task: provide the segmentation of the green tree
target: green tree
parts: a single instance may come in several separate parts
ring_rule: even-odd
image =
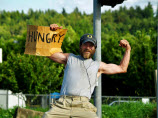
[[[24,54],[26,37],[27,33],[27,25],[49,26],[50,24],[55,23],[59,25],[62,25],[64,29],[69,29],[65,37],[62,47],[63,52],[79,54],[79,40],[82,35],[86,33],[93,33],[93,14],[81,13],[77,7],[72,13],[68,14],[64,8],[62,13],[58,13],[54,10],[49,9],[45,11],[38,10],[34,11],[31,8],[26,15],[24,12],[13,11],[13,12],[0,11],[0,46],[3,50],[3,62],[0,66],[0,88],[5,89],[10,89],[15,92],[34,93],[47,93],[55,91],[59,91],[63,75],[63,65],[59,65],[44,57],[40,57],[25,55]],[[131,53],[131,60],[129,65],[128,72],[124,74],[110,75],[103,75],[102,78],[103,91],[103,95],[124,95],[155,96],[153,74],[153,70],[156,69],[157,61],[157,15],[154,16],[152,6],[149,2],[143,10],[140,6],[136,6],[136,8],[130,7],[128,10],[126,7],[122,7],[118,10],[110,11],[106,11],[102,14],[101,21],[102,19],[101,25],[102,33],[101,31],[102,45],[102,61],[109,63],[114,63],[119,64],[124,54],[124,50],[118,46],[118,41],[122,39],[127,39],[130,43],[132,48]]]
[[[59,93],[61,83],[62,81],[62,77],[61,73],[63,73],[63,65],[61,65],[54,63],[47,58],[42,57],[38,57],[29,55],[23,55],[11,53],[11,54],[7,56],[7,61],[0,65],[1,71],[0,77],[0,81],[1,89],[8,89],[13,91],[14,92],[19,92],[36,94],[45,93],[50,93],[54,91],[58,91]]]
[[[62,13],[64,16],[68,16],[67,15],[65,8],[63,8]]]
[[[148,18],[153,17],[154,13],[152,6],[150,2],[148,2],[148,4],[145,8],[143,14],[145,18]]]

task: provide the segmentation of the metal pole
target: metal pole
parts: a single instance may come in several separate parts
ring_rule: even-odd
[[[8,106],[9,98],[8,91],[7,89],[6,101],[6,108],[8,111],[9,106],[8,108],[9,104]]]
[[[158,72],[158,22],[157,24],[157,74]],[[157,89],[156,94],[157,92],[156,96],[157,102],[157,118],[158,118],[158,82],[156,80],[157,84]],[[158,77],[157,75],[157,79],[158,81]]]
[[[99,3],[99,0],[93,0],[93,33],[95,36],[97,40],[97,48],[95,54],[94,59],[98,61],[101,61],[101,3]],[[94,104],[97,108],[97,114],[99,118],[102,118],[102,103],[101,88],[101,75],[98,79],[98,86],[96,87],[94,93],[95,91],[94,98]]]
[[[19,92],[18,94],[18,108],[19,106]]]
[[[52,103],[51,97],[51,93],[49,91],[49,108],[51,108],[50,104]]]
[[[2,63],[2,48],[0,48],[0,63]]]

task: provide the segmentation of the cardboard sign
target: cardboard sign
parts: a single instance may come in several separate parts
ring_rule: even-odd
[[[51,56],[51,54],[58,52],[62,52],[61,46],[67,31],[67,29],[58,29],[55,31],[50,30],[50,27],[44,26],[40,26],[28,25],[27,28],[27,36],[25,46],[25,50],[24,54],[36,55],[41,56]]]

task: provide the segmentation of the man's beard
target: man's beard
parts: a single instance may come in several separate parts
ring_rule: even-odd
[[[80,49],[80,53],[83,58],[86,59],[92,58],[95,52],[95,50],[90,50],[86,49],[84,50]]]

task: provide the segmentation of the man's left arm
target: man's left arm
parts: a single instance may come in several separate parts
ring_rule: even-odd
[[[98,72],[98,76],[103,73],[104,74],[113,74],[122,73],[126,73],[127,71],[128,66],[129,64],[130,58],[130,54],[131,48],[128,41],[126,40],[121,40],[119,46],[120,46],[126,49],[124,56],[119,65],[113,64],[107,64],[103,62],[100,63],[99,71]]]

